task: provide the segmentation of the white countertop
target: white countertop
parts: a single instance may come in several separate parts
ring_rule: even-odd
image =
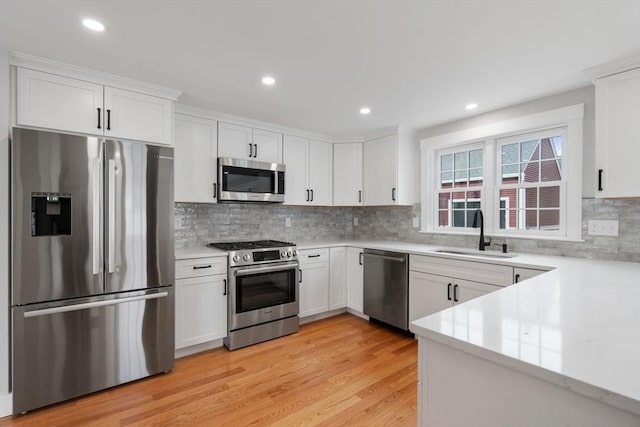
[[[204,246],[191,246],[191,247],[175,249],[175,259],[178,260],[189,259],[202,258],[224,256],[225,258],[228,254],[227,252],[219,249],[211,248]]]
[[[551,270],[543,274],[413,322],[410,327],[414,333],[564,387],[640,415],[640,264],[591,260],[537,255],[516,254],[513,258],[481,258],[474,256],[445,254],[433,252],[444,247],[401,242],[340,240],[298,242],[298,249],[307,249],[346,246],[395,251],[490,263]],[[176,250],[176,259],[226,255],[226,252],[205,247]]]

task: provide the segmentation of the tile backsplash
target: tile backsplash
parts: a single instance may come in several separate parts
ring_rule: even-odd
[[[420,233],[413,225],[413,217],[420,217],[420,205],[408,206],[358,207],[310,207],[275,205],[233,204],[204,204],[176,203],[175,214],[176,247],[204,244],[213,241],[276,239],[297,242],[302,241],[347,239],[404,241],[437,245],[476,248],[478,240],[477,236],[467,236]],[[619,199],[615,200],[583,199],[583,242],[570,242],[508,238],[509,251],[518,252],[568,256],[597,259],[640,262],[640,199]],[[615,219],[619,221],[619,237],[590,236],[586,233],[588,219]],[[354,216],[358,218],[358,226],[353,225]],[[286,226],[286,218],[290,218],[290,227]],[[494,238],[495,242],[503,242],[503,238]]]

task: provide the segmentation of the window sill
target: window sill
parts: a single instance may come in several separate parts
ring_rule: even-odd
[[[500,233],[489,233],[485,232],[485,237],[511,239],[523,239],[532,240],[551,241],[555,241],[579,243],[583,243],[584,239],[579,239],[560,236],[545,236],[523,235],[519,235]],[[453,231],[448,231],[420,230],[419,233],[437,235],[460,236],[470,236],[479,237],[479,232]]]

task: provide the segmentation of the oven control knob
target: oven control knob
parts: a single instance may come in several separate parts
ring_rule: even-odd
[[[281,258],[285,258],[287,256],[287,252],[285,251],[281,251],[280,256],[281,254]]]
[[[293,250],[293,256],[297,256],[297,250]]]
[[[293,255],[293,253],[290,249],[287,253],[288,257],[292,257]]]
[[[243,257],[244,262],[245,261],[249,261],[250,260],[250,256],[249,254],[245,254]]]
[[[235,255],[233,258],[233,261],[236,262],[240,261],[240,257],[239,255]]]

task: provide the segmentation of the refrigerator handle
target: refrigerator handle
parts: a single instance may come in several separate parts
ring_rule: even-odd
[[[93,194],[92,219],[92,273],[95,275],[100,273],[100,212],[101,178],[101,162],[99,158],[93,158],[93,186],[92,190]]]
[[[24,318],[38,317],[46,315],[68,312],[106,306],[119,304],[129,302],[163,298],[168,296],[168,292],[161,292],[157,293],[149,294],[133,297],[119,298],[100,301],[77,304],[66,305],[64,306],[28,311],[24,313]]]
[[[115,160],[111,159],[108,162],[108,220],[108,243],[107,266],[107,273],[115,273],[115,226],[116,228],[115,219],[115,177],[116,169]]]

